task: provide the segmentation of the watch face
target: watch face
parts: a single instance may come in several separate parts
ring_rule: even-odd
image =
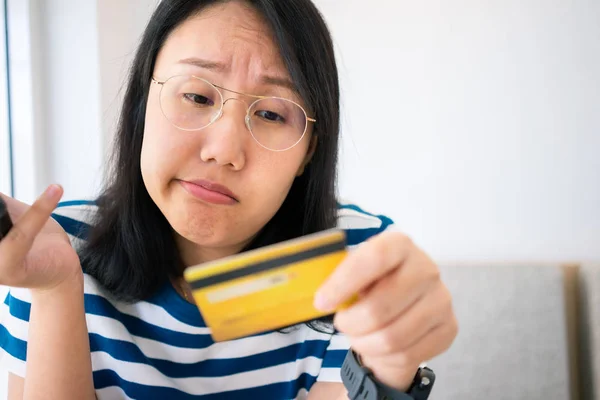
[[[432,369],[424,367],[420,368],[415,377],[409,393],[414,399],[419,400],[424,400],[428,399],[432,390],[435,379],[435,375]]]

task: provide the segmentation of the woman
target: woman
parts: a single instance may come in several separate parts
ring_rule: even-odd
[[[63,192],[53,184],[31,208],[5,197],[16,225],[0,245],[0,284],[27,289],[12,289],[5,303],[6,317],[0,329],[0,342],[10,369],[9,398],[181,398],[340,399],[348,397],[338,371],[350,345],[381,382],[402,391],[408,388],[420,363],[448,349],[457,332],[449,295],[433,262],[403,235],[387,231],[391,221],[336,202],[335,185],[339,121],[337,73],[331,39],[322,18],[310,0],[259,0],[245,1],[163,0],[149,22],[133,63],[116,140],[115,164],[104,192],[95,205],[79,202],[63,204],[49,220]],[[222,343],[213,343],[181,274],[186,267],[336,226],[347,229],[349,244],[365,243],[350,253],[316,295],[315,306],[328,311],[357,293],[361,300],[335,315],[336,334],[325,320]]]

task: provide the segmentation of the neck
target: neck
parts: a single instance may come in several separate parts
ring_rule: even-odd
[[[241,243],[227,246],[201,246],[177,235],[176,241],[185,268],[216,260],[239,253],[243,249],[248,245],[253,238]]]

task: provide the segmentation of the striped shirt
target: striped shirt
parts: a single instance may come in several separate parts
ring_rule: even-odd
[[[84,275],[86,323],[89,333],[94,383],[98,399],[218,399],[245,398],[252,399],[304,399],[314,382],[341,382],[340,368],[349,347],[347,339],[342,334],[320,333],[302,323],[283,332],[269,332],[224,342],[214,343],[198,308],[181,297],[170,283],[149,299],[132,304],[114,301],[91,276]],[[11,373],[25,377],[27,343],[31,296],[27,289],[12,289],[0,305],[0,360]],[[351,248],[393,224],[389,218],[370,214],[353,205],[340,205],[338,212],[338,227],[346,231],[348,244]],[[90,226],[85,223],[96,209],[91,202],[69,202],[60,204],[53,216],[68,233],[75,248],[82,245],[84,238],[80,233]]]

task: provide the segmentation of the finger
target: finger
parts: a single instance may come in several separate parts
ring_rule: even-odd
[[[0,243],[0,269],[4,270],[10,267],[16,267],[21,263],[32,244],[34,239],[51,215],[62,195],[63,191],[59,185],[51,185],[46,190],[26,212],[16,221],[6,237]]]
[[[335,319],[337,328],[350,335],[360,336],[382,329],[396,319],[414,304],[426,291],[431,289],[432,285],[439,281],[439,271],[436,265],[420,250],[411,261],[400,268],[393,271],[379,281],[370,289],[352,306],[337,313]]]
[[[364,366],[374,371],[377,378],[382,382],[386,382],[390,385],[400,382],[406,382],[407,388],[412,380],[418,368],[423,362],[428,361],[448,349],[456,335],[457,330],[455,320],[453,324],[439,325],[426,334],[420,342],[413,347],[406,351],[401,353],[394,353],[381,357],[373,357],[361,355],[361,360]]]
[[[413,346],[432,329],[447,320],[453,314],[451,297],[445,286],[440,282],[433,290],[422,297],[402,315],[384,328],[362,336],[353,337],[351,333],[345,331],[336,323],[336,327],[342,332],[352,337],[352,346],[362,354],[373,356],[380,356],[403,351]],[[355,323],[352,329],[358,330],[357,325],[361,325]]]
[[[380,357],[376,356],[365,355],[355,348],[362,358],[366,367],[377,365],[378,372],[386,368],[393,369],[403,368],[420,364],[430,360],[435,357],[444,352],[450,347],[457,335],[458,327],[455,317],[452,315],[443,323],[435,326],[424,335],[412,346],[402,351],[393,353],[389,353]]]
[[[344,302],[371,285],[380,278],[384,276],[394,269],[402,265],[405,260],[409,257],[415,246],[406,236],[397,232],[385,232],[372,238],[351,252],[335,270],[318,291],[315,297],[315,307],[322,310],[327,311],[335,309],[337,305]]]

